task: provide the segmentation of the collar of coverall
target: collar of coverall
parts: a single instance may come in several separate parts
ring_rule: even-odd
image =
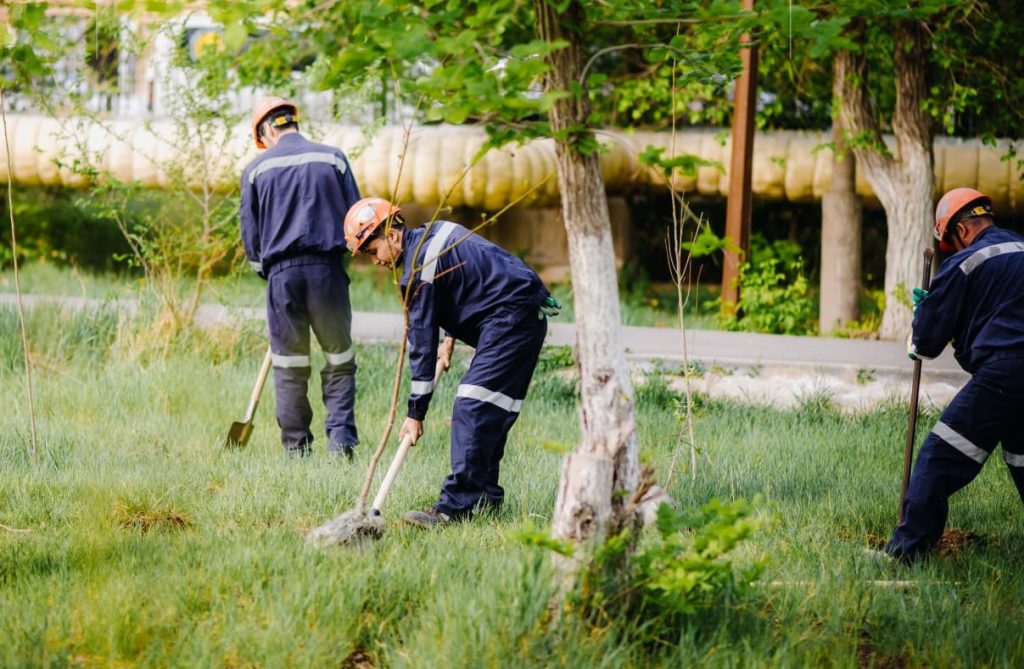
[[[287,132],[279,136],[277,140],[277,146],[283,143],[287,143],[299,141],[303,138],[297,129],[293,132]]]

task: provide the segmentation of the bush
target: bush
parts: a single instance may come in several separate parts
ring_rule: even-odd
[[[115,257],[129,252],[128,246],[113,220],[79,201],[78,193],[58,187],[27,187],[14,190],[14,212],[18,238],[19,260],[32,260],[41,259],[75,265],[94,270],[110,270],[116,268]],[[6,269],[12,265],[8,205],[6,197],[0,199],[0,213],[5,224],[0,226],[0,269]]]
[[[816,311],[814,299],[810,293],[808,280],[805,274],[800,248],[796,243],[783,240],[767,243],[762,236],[752,238],[752,261],[741,265],[739,275],[740,297],[738,305],[739,318],[733,315],[721,316],[718,323],[723,329],[794,335],[814,334],[816,330]],[[720,312],[722,307],[721,297],[710,304],[710,309]]]
[[[658,508],[655,537],[627,559],[633,540],[628,530],[608,540],[597,552],[593,561],[581,574],[580,586],[572,602],[577,613],[596,627],[619,624],[626,635],[641,643],[658,644],[678,638],[680,630],[710,621],[713,613],[726,611],[738,597],[746,595],[764,568],[764,560],[758,560],[739,568],[727,556],[759,528],[760,522],[752,517],[752,506],[742,499],[727,504],[713,498],[696,513],[675,510],[665,504]]]

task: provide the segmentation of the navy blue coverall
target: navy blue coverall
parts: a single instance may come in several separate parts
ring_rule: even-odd
[[[452,414],[451,439],[451,474],[445,479],[435,509],[455,519],[471,513],[478,504],[499,507],[505,494],[497,479],[507,437],[518,416],[547,331],[547,320],[538,316],[538,308],[550,294],[538,276],[523,261],[458,224],[439,220],[427,226],[403,232],[401,287],[404,295],[411,282],[412,300],[410,305],[408,341],[412,379],[407,416],[423,421],[432,395],[440,327],[453,337],[475,348],[474,357],[458,388]]]
[[[267,281],[267,309],[281,439],[286,451],[306,454],[314,437],[310,431],[312,411],[306,392],[311,371],[310,327],[324,351],[326,362],[321,374],[322,393],[327,412],[325,426],[329,442],[328,449],[335,452],[358,443],[354,412],[356,366],[351,342],[351,312],[348,277],[342,260],[345,249],[342,224],[348,208],[361,198],[346,156],[337,148],[311,142],[296,132],[283,134],[276,144],[247,165],[241,177],[240,232],[252,268]]]
[[[945,261],[934,278],[929,294],[918,306],[913,323],[912,350],[918,357],[929,359],[938,356],[951,340],[958,363],[973,376],[947,407],[924,443],[914,467],[904,504],[904,521],[893,532],[885,552],[908,563],[924,557],[940,540],[947,521],[949,497],[973,480],[998,443],[1002,445],[1004,459],[1021,498],[1024,502],[1024,422],[1020,419],[1024,402],[1024,238],[993,225],[981,231],[971,244]]]

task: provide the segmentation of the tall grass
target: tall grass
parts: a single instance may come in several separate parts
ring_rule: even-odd
[[[651,666],[1019,666],[1024,656],[1019,624],[1024,582],[1018,562],[1024,551],[1020,503],[997,458],[953,504],[951,525],[976,532],[981,537],[962,552],[913,569],[878,564],[861,553],[895,521],[906,414],[899,404],[854,418],[837,413],[824,398],[812,398],[796,409],[784,411],[700,399],[697,428],[709,457],[694,483],[679,476],[670,493],[688,509],[712,499],[754,498],[767,528],[743,546],[738,560],[770,559],[755,593],[658,635],[674,642],[650,646],[637,619],[599,628],[549,615],[547,556],[511,538],[518,529],[547,523],[553,506],[561,455],[578,440],[577,409],[557,352],[540,373],[507,448],[502,477],[508,500],[501,513],[432,532],[404,527],[395,520],[402,511],[431,503],[448,468],[446,419],[459,374],[444,377],[427,420],[425,437],[411,454],[384,511],[390,521],[383,539],[363,547],[313,551],[302,542],[301,533],[350,507],[386,410],[393,347],[358,346],[358,417],[363,441],[353,465],[326,458],[322,427],[311,459],[287,460],[279,447],[269,384],[248,449],[225,452],[219,444],[243,410],[265,346],[259,337],[195,334],[163,355],[137,355],[125,330],[147,326],[121,322],[107,312],[73,314],[34,310],[29,321],[35,351],[47,357],[37,388],[43,446],[39,463],[31,465],[22,444],[26,437],[20,371],[6,354],[18,343],[8,313],[0,309],[0,387],[5,406],[0,425],[0,666],[646,667]],[[677,397],[659,385],[638,393],[638,427],[643,456],[658,472],[667,468],[675,438]],[[912,580],[911,587],[879,587],[878,579]]]

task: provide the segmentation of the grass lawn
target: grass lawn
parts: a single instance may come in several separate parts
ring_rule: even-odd
[[[767,569],[752,592],[689,618],[661,635],[671,642],[643,646],[620,625],[593,626],[566,619],[554,624],[546,615],[550,578],[546,554],[513,538],[516,531],[551,518],[562,451],[575,443],[579,433],[574,387],[555,357],[535,381],[502,463],[507,502],[500,514],[428,533],[393,522],[402,511],[430,504],[447,469],[446,419],[459,375],[450,373],[440,384],[421,444],[412,452],[384,511],[391,521],[383,538],[363,548],[311,549],[301,533],[351,507],[385,414],[395,349],[386,346],[358,347],[358,414],[363,441],[353,465],[326,458],[321,427],[314,457],[296,461],[282,457],[273,416],[273,388],[268,385],[248,449],[226,453],[219,442],[244,409],[264,346],[257,332],[197,334],[166,350],[147,349],[138,324],[124,324],[110,311],[65,316],[45,307],[31,313],[30,334],[37,362],[35,385],[41,452],[35,465],[27,458],[28,421],[14,312],[0,310],[0,508],[0,666],[184,666],[497,667],[1020,666],[1024,660],[1022,620],[1024,535],[1020,501],[998,457],[953,502],[951,526],[977,533],[969,545],[914,569],[878,563],[862,551],[890,531],[896,512],[906,414],[900,405],[858,417],[842,416],[820,400],[786,411],[704,400],[696,429],[703,455],[695,479],[677,472],[669,491],[687,509],[713,499],[753,498],[764,528],[737,550],[737,564],[767,558]],[[676,398],[656,379],[637,391],[638,429],[643,456],[663,479],[674,451]],[[874,580],[912,580],[910,587],[883,587]]]

